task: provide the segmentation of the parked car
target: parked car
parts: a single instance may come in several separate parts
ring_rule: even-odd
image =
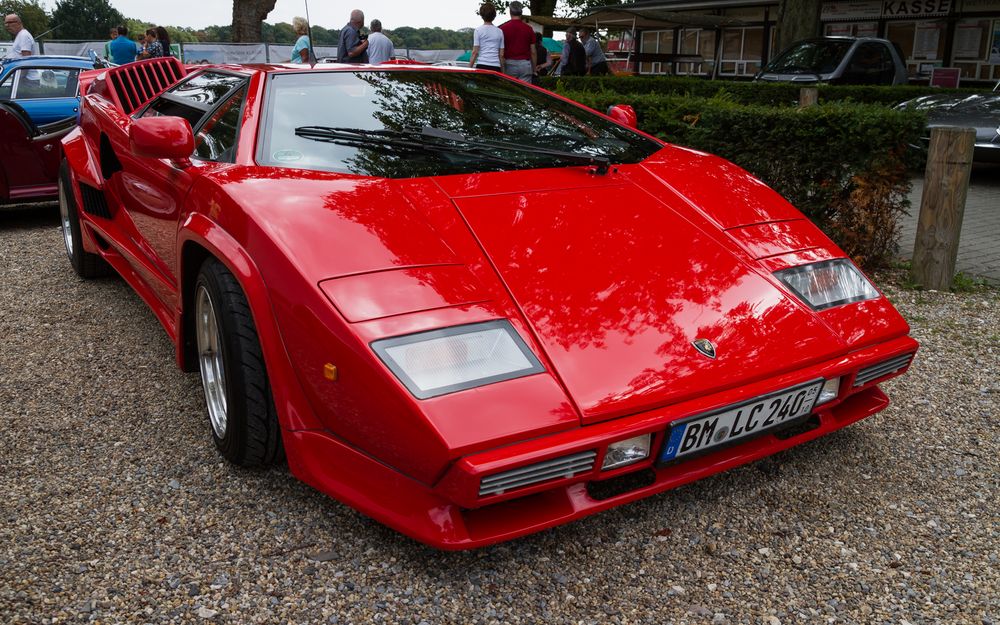
[[[825,235],[774,191],[721,158],[669,145],[565,99],[492,72],[421,66],[225,66],[194,69],[144,105],[130,90],[139,63],[103,72],[82,101],[82,125],[65,139],[59,204],[67,256],[79,276],[94,277],[112,267],[146,300],[175,345],[179,366],[202,374],[211,437],[222,456],[239,465],[267,465],[284,455],[294,476],[409,536],[441,548],[470,548],[513,538],[639,499],[800,444],[877,413],[889,403],[878,383],[906,371],[918,347],[895,308]],[[172,59],[153,59],[149,76],[187,71]]]
[[[79,73],[106,65],[95,58],[77,57],[33,56],[3,61],[0,65],[0,204],[55,199],[57,190],[56,182],[61,155],[59,148],[62,137],[75,127],[79,105],[78,92]]]
[[[95,56],[89,57],[37,55],[5,60],[0,65],[0,100],[9,100],[18,104],[27,114],[35,124],[41,126],[77,116],[79,102],[78,78],[80,72],[111,66]]]
[[[929,130],[935,127],[963,127],[972,128],[977,132],[973,157],[974,161],[985,163],[1000,163],[1000,80],[991,90],[982,93],[957,95],[953,94],[927,95],[901,103],[897,108],[912,108],[926,111],[928,115],[928,132],[924,139],[924,143],[929,143]]]
[[[869,85],[897,85],[907,83],[907,72],[903,57],[897,46],[888,40],[875,38],[833,37],[824,37],[797,42],[773,59],[756,75],[755,80],[766,81]]]

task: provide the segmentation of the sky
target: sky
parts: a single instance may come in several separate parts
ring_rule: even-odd
[[[447,29],[474,27],[482,23],[476,14],[479,4],[479,0],[437,0],[420,2],[413,0],[356,0],[352,3],[312,0],[309,6],[312,23],[331,29],[338,29],[347,23],[351,9],[359,8],[365,12],[366,24],[373,18],[380,19],[387,30],[402,26],[423,27],[439,27]],[[110,0],[110,4],[129,17],[161,25],[198,28],[214,25],[224,25],[232,22],[232,2],[227,0],[172,0],[168,2],[152,2],[148,0]],[[292,21],[295,16],[305,16],[304,0],[277,0],[275,8],[265,20],[271,23]],[[54,8],[55,0],[43,0],[42,4],[50,11]]]

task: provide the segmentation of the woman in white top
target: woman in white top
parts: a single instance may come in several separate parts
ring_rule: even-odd
[[[488,2],[480,6],[479,13],[485,23],[475,29],[472,53],[470,59],[470,66],[477,68],[502,72],[504,64],[504,39],[503,32],[492,23],[497,13],[495,6]]]

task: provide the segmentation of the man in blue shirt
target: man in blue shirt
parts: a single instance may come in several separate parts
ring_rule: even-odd
[[[136,43],[128,38],[128,29],[123,25],[119,25],[117,29],[118,36],[110,42],[109,47],[114,64],[123,65],[135,61],[137,52]]]

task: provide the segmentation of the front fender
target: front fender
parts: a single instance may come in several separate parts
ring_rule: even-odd
[[[223,263],[240,284],[249,304],[260,342],[281,427],[286,430],[322,429],[322,424],[315,418],[303,393],[283,343],[272,309],[266,286],[258,268],[247,252],[230,234],[204,214],[191,212],[182,222],[178,235],[178,258],[182,259],[179,288],[181,305],[176,312],[176,326],[178,330],[176,353],[178,365],[184,370],[189,362],[187,344],[194,339],[191,329],[194,286],[201,263],[209,254]]]

